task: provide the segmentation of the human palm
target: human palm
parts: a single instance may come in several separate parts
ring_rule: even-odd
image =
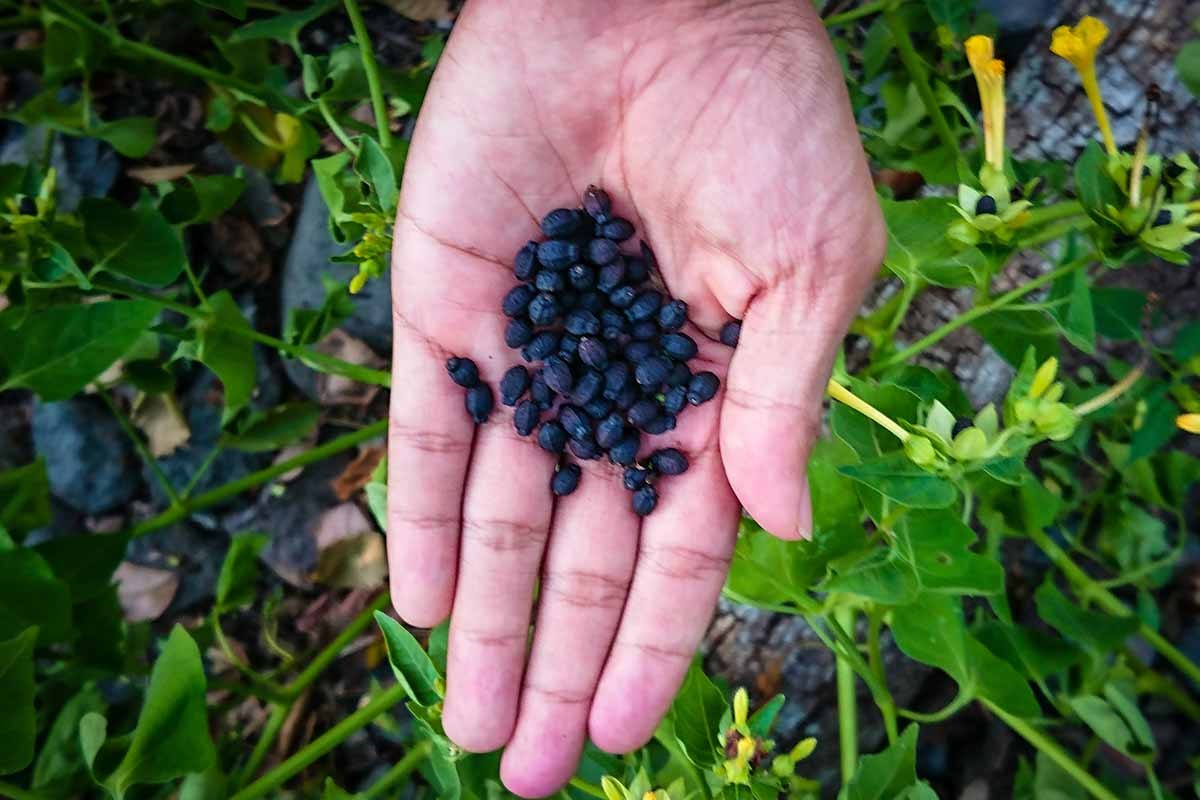
[[[433,81],[409,156],[395,232],[394,279],[395,349],[390,441],[389,546],[393,600],[402,618],[418,626],[434,626],[452,610],[444,723],[447,734],[467,751],[506,748],[501,773],[512,791],[537,797],[559,788],[573,773],[586,735],[606,751],[629,751],[648,740],[673,697],[712,613],[733,550],[740,507],[784,538],[806,537],[812,524],[804,469],[833,355],[882,252],[882,225],[835,60],[810,4],[799,2],[668,0],[539,0],[516,4],[471,0],[460,17]],[[587,461],[579,490],[556,501],[548,491],[555,459],[515,432],[508,408],[476,429],[443,365],[450,355],[471,357],[492,386],[518,358],[504,346],[500,299],[513,286],[512,255],[537,232],[538,217],[554,207],[577,205],[584,186],[602,185],[654,250],[669,294],[687,301],[701,364],[724,381],[715,401],[681,414],[678,428],[652,443],[684,450],[692,468],[662,484],[658,509],[644,521],[633,513],[617,467]],[[737,351],[715,342],[716,331],[731,318],[745,320]],[[537,629],[528,640],[536,585]]]

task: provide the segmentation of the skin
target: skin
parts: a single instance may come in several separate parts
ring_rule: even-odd
[[[783,539],[808,538],[812,520],[805,470],[832,361],[886,245],[882,221],[840,74],[822,25],[808,3],[693,0],[526,0],[519,8],[493,0],[470,0],[460,17],[433,81],[412,142],[396,225],[394,259],[395,375],[390,428],[389,537],[392,594],[398,615],[413,626],[430,627],[452,614],[444,720],[447,735],[468,752],[505,748],[501,777],[512,792],[533,798],[555,792],[574,773],[586,736],[605,751],[626,752],[645,744],[668,707],[708,623],[728,569],[741,508]],[[689,331],[701,344],[700,364],[721,376],[723,389],[711,403],[683,412],[678,429],[654,440],[654,447],[679,446],[692,462],[686,474],[660,482],[659,509],[644,521],[634,515],[619,472],[606,461],[586,462],[579,490],[556,502],[548,490],[555,460],[512,428],[512,410],[499,406],[488,424],[475,428],[443,364],[450,355],[470,356],[492,386],[520,356],[505,348],[500,300],[513,285],[512,254],[537,235],[539,216],[558,206],[576,206],[590,183],[603,186],[656,252],[668,291],[689,303]],[[731,318],[745,320],[737,351],[718,344],[718,329]]]

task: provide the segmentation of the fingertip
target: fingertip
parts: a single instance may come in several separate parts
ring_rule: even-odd
[[[645,715],[625,703],[602,702],[598,700],[594,705],[589,720],[589,738],[596,747],[603,751],[611,754],[620,755],[632,752],[647,744],[653,736],[653,728],[646,732]]]
[[[505,787],[512,793],[524,798],[538,798],[550,796],[566,785],[574,774],[579,762],[580,748],[560,740],[565,738],[560,732],[548,729],[538,734],[537,741],[522,742],[518,733],[506,749],[501,759],[500,776]],[[565,746],[574,751],[574,757],[562,757],[559,753]]]
[[[478,754],[491,752],[499,749],[508,743],[515,726],[515,715],[505,714],[487,715],[486,719],[482,718],[477,709],[460,712],[457,704],[452,702],[452,692],[447,695],[443,716],[443,728],[446,735],[453,743],[465,752]]]
[[[396,613],[402,621],[410,627],[427,629],[437,627],[449,617],[452,599],[447,592],[444,596],[416,593],[411,590],[411,585],[404,582],[402,576],[398,575],[390,580],[392,604]],[[393,569],[393,574],[399,572]]]

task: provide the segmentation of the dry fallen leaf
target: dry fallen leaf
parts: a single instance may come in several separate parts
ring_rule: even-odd
[[[385,4],[395,11],[408,19],[420,22],[448,20],[454,18],[448,0],[384,0]]]
[[[295,458],[312,449],[312,442],[301,442],[289,445],[279,452],[273,460],[273,465],[277,465]],[[282,483],[289,483],[296,478],[304,471],[304,467],[300,466],[281,474],[276,480]],[[314,439],[317,432],[314,429]]]
[[[149,451],[157,458],[168,456],[189,441],[191,432],[187,422],[173,397],[168,394],[159,394],[149,395],[141,394],[134,402],[131,414],[131,421],[147,436]]]
[[[127,175],[149,185],[153,185],[161,182],[173,180],[183,177],[188,174],[195,168],[195,164],[174,164],[172,165],[136,167],[131,168],[127,170]]]
[[[159,618],[170,604],[178,589],[180,581],[179,575],[173,571],[143,566],[126,561],[121,563],[113,575],[117,585],[118,598],[126,619],[132,622],[150,621]]]
[[[340,376],[318,373],[316,380],[317,401],[324,405],[349,405],[366,406],[374,399],[379,387],[365,384]],[[368,345],[339,329],[335,329],[314,347],[317,351],[350,363],[375,369],[381,369],[385,363]]]
[[[380,585],[387,574],[386,554],[383,539],[357,505],[348,501],[327,511],[318,520],[314,533],[318,551],[318,564],[312,579],[322,584],[336,588],[372,588]]]
[[[331,482],[331,487],[340,501],[347,501],[370,481],[373,472],[383,458],[386,450],[382,447],[364,447],[353,461],[349,463],[340,475]]]

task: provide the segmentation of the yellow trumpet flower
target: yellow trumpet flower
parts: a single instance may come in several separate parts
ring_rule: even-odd
[[[1180,414],[1176,419],[1176,425],[1179,429],[1188,433],[1200,435],[1200,413]]]
[[[984,121],[985,155],[987,163],[1000,173],[1004,171],[1006,100],[1004,82],[1005,68],[1003,62],[995,58],[994,42],[990,37],[978,35],[969,38],[965,44],[967,57],[978,84]]]
[[[1085,16],[1073,27],[1061,26],[1054,31],[1052,36],[1051,51],[1072,64],[1078,72],[1096,118],[1109,155],[1116,155],[1118,151],[1096,76],[1095,61],[1098,49],[1108,36],[1109,30],[1103,22],[1095,17]]]

